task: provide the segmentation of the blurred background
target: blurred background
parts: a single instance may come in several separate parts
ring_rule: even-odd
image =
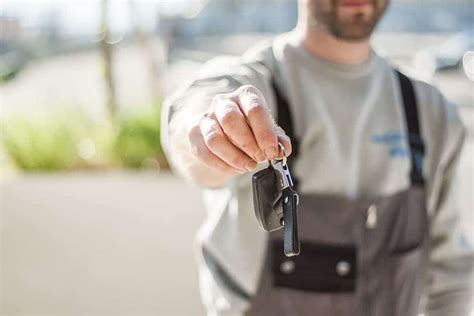
[[[239,54],[258,41],[292,29],[296,23],[297,0],[28,0],[0,0],[0,85],[1,127],[0,150],[1,264],[0,315],[203,315],[193,255],[193,237],[205,216],[198,188],[185,183],[170,172],[160,144],[160,107],[163,99],[208,59],[221,54]],[[392,0],[392,5],[373,38],[376,49],[395,63],[431,80],[456,104],[469,131],[468,140],[462,159],[467,210],[473,210],[474,146],[474,0]]]

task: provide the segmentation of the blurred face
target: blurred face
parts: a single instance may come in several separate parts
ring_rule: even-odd
[[[383,14],[390,0],[306,0],[310,17],[310,19],[316,22],[319,27],[323,27],[331,34],[337,38],[345,40],[354,40],[354,41],[366,39],[370,36],[377,23]]]

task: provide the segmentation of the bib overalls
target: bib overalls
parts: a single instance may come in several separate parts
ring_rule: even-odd
[[[410,187],[393,195],[352,200],[339,196],[312,194],[301,194],[298,209],[298,220],[301,245],[301,255],[289,259],[283,255],[282,230],[270,234],[267,256],[256,295],[251,298],[251,306],[245,315],[272,316],[284,315],[299,316],[312,315],[333,316],[417,316],[423,281],[429,227],[425,203],[424,180],[422,174],[424,147],[420,131],[415,93],[410,79],[397,71],[399,80],[407,126],[407,137],[411,158]],[[298,158],[298,143],[295,137],[290,108],[272,80],[278,105],[278,123],[292,140],[294,150],[289,163]]]

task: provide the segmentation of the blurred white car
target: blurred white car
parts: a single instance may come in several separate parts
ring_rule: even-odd
[[[439,71],[461,67],[463,64],[463,56],[469,51],[474,51],[474,25],[472,27],[454,36],[444,43],[439,46],[433,47],[423,50],[416,54],[414,61],[416,67],[426,72],[434,73]]]
[[[474,81],[474,51],[468,51],[463,57],[463,65],[464,71],[467,77],[472,81]]]

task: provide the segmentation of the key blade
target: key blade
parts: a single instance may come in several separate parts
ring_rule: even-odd
[[[284,253],[287,257],[296,256],[300,253],[300,243],[298,233],[297,214],[297,210],[298,194],[289,187],[282,191],[283,212],[284,228]]]

